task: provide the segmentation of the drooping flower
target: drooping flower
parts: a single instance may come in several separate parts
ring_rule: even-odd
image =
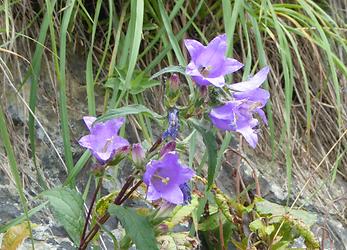
[[[170,137],[174,139],[177,137],[179,130],[180,126],[179,125],[178,110],[175,108],[170,111],[169,110],[168,119],[168,126],[167,130],[163,133],[162,138],[165,139],[168,137]]]
[[[265,67],[246,81],[227,86],[234,91],[239,91],[232,94],[234,99],[219,107],[212,109],[210,116],[212,123],[218,128],[222,130],[227,130],[240,132],[251,146],[251,147],[255,148],[258,140],[258,137],[255,128],[258,124],[258,120],[254,119],[253,114],[256,113],[261,117],[265,124],[267,124],[266,115],[262,109],[266,104],[270,97],[269,91],[259,88],[266,79],[269,72],[269,67]]]
[[[235,131],[241,133],[249,144],[254,148],[255,148],[258,141],[258,137],[256,132],[254,129],[258,124],[258,120],[254,119],[248,103],[242,100],[240,101],[231,101],[222,106],[218,107],[212,109],[209,115],[212,122],[216,127],[222,130]]]
[[[232,73],[240,69],[244,65],[233,58],[228,58],[225,56],[227,48],[226,35],[224,34],[216,37],[206,46],[195,40],[191,39],[185,39],[184,42],[186,47],[190,54],[191,58],[190,62],[186,68],[186,73],[192,77],[192,78],[198,85],[203,86],[213,84],[214,86],[221,87],[225,84],[224,76],[228,74]]]
[[[145,158],[145,152],[141,144],[139,143],[132,145],[132,159],[135,164],[136,165],[138,166],[142,164]]]
[[[90,134],[82,137],[79,141],[79,144],[84,147],[89,149],[94,157],[102,164],[106,163],[108,160],[112,159],[115,154],[119,151],[121,151],[129,146],[129,142],[125,139],[119,136],[118,135],[118,131],[125,121],[125,118],[116,118],[108,120],[104,122],[99,122],[95,123],[96,117],[89,116],[85,116],[83,119],[90,132]]]
[[[147,164],[145,173],[143,179],[145,183],[148,187],[147,194],[147,198],[152,201],[162,199],[174,204],[184,204],[185,200],[186,200],[184,194],[179,186],[188,182],[194,175],[194,171],[188,167],[180,163],[178,153],[174,152],[168,152],[159,160],[153,160]]]

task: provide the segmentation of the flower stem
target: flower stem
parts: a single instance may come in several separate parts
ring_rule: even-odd
[[[142,182],[142,180],[138,182],[135,186],[131,188],[129,192],[125,195],[126,191],[129,189],[133,182],[135,178],[132,176],[130,176],[115,199],[113,203],[113,204],[118,205],[122,204],[126,199],[130,197],[130,196]],[[83,250],[86,249],[89,243],[94,237],[100,229],[100,225],[104,224],[109,218],[110,217],[109,213],[106,213],[105,215],[101,217],[83,240],[81,240],[79,250]]]
[[[98,184],[94,192],[92,199],[87,215],[83,230],[81,237],[80,243],[81,242],[83,242],[88,225],[93,207],[98,193],[102,185],[102,177],[103,179],[102,175],[99,179]]]

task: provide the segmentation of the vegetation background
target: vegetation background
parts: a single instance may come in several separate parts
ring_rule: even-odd
[[[108,109],[130,104],[143,104],[160,115],[166,112],[161,102],[165,93],[164,85],[165,77],[161,76],[158,81],[149,79],[151,75],[170,65],[186,65],[189,59],[182,42],[184,38],[192,38],[206,43],[218,34],[226,33],[228,37],[228,55],[246,64],[242,74],[234,74],[232,81],[240,80],[265,65],[270,65],[271,71],[266,86],[271,94],[271,101],[266,109],[269,120],[269,128],[262,128],[261,141],[255,152],[243,149],[248,153],[281,167],[277,170],[287,173],[285,185],[288,195],[288,202],[294,200],[301,189],[308,192],[307,200],[318,200],[328,213],[338,217],[346,225],[346,209],[336,208],[335,203],[345,200],[346,196],[337,196],[333,187],[337,177],[346,183],[347,177],[347,115],[347,66],[346,62],[347,42],[346,37],[347,3],[343,0],[295,0],[291,1],[251,0],[190,1],[132,0],[125,1],[79,0],[56,1],[3,0],[0,4],[0,123],[1,143],[7,153],[0,152],[0,165],[2,173],[17,190],[24,213],[42,204],[34,198],[40,191],[61,183],[72,186],[90,154],[76,149],[76,141],[82,132],[75,121],[81,119],[84,114],[100,115]],[[129,118],[135,140],[146,139],[153,142],[156,134],[155,125],[145,116]],[[52,162],[61,169],[53,176],[47,172]],[[47,160],[40,151],[47,149],[56,158]],[[189,92],[191,84],[181,77],[183,87]],[[2,232],[8,228],[9,224],[0,227]],[[180,102],[185,103],[187,98],[182,96]],[[13,117],[13,109],[17,109],[17,116]],[[220,135],[221,143],[226,139]]]

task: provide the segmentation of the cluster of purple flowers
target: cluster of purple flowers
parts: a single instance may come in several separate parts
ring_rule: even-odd
[[[173,139],[160,149],[159,160],[152,160],[147,163],[143,179],[148,188],[147,193],[147,198],[152,201],[162,199],[173,204],[187,204],[191,198],[191,192],[188,183],[194,175],[194,171],[180,162],[175,141],[179,131],[179,125],[178,110],[174,108],[168,113],[168,127],[162,135],[162,140],[169,138]],[[235,131],[241,133],[249,144],[254,148],[258,140],[256,129],[259,121],[253,117],[256,112],[267,125],[266,115],[262,109],[266,104],[270,96],[268,91],[259,88],[266,79],[269,72],[269,67],[265,67],[246,81],[226,86],[232,93],[231,99],[220,106],[212,108],[209,116],[213,124],[218,128],[222,130]],[[214,38],[206,47],[196,40],[186,39],[184,43],[190,54],[191,60],[186,69],[186,73],[191,76],[195,83],[205,89],[210,85],[221,88],[225,86],[225,76],[242,68],[243,64],[234,59],[225,57],[227,48],[226,35],[221,35]],[[79,142],[81,146],[88,148],[100,164],[105,165],[119,153],[128,153],[131,149],[134,165],[140,167],[145,164],[146,153],[140,144],[133,144],[131,148],[129,142],[118,135],[119,128],[125,123],[125,118],[116,118],[103,122],[96,122],[96,117],[85,116],[83,120],[91,133],[81,138]]]
[[[216,127],[222,130],[235,131],[241,133],[251,147],[255,148],[257,144],[258,140],[257,132],[258,120],[253,117],[256,112],[267,125],[266,115],[262,109],[266,104],[270,96],[267,90],[259,88],[266,79],[269,72],[269,67],[265,67],[252,77],[245,81],[227,86],[232,92],[232,98],[223,105],[212,109],[209,115],[212,122]],[[244,65],[236,60],[225,56],[227,48],[226,35],[220,35],[213,39],[207,46],[203,46],[200,42],[189,39],[185,40],[185,45],[189,52],[191,57],[191,61],[186,68],[186,74],[190,75],[197,85],[202,86],[213,85],[217,87],[223,87],[225,84],[225,75],[232,73],[240,69]]]
[[[146,166],[146,171],[143,178],[148,187],[147,198],[153,200],[163,199],[172,204],[188,204],[191,198],[189,185],[187,183],[194,175],[194,171],[186,166],[180,163],[178,153],[175,151],[176,145],[175,141],[169,141],[160,151],[160,160],[151,160]],[[96,117],[85,116],[83,119],[91,134],[82,137],[79,141],[80,145],[89,149],[100,164],[106,164],[118,154],[125,151],[129,151],[130,143],[125,139],[117,135],[120,128],[125,122],[125,118],[116,118],[108,120],[105,122],[96,122]],[[163,137],[171,137],[175,139],[179,130],[178,123],[177,110],[173,110],[169,115],[169,127],[164,133]],[[145,156],[145,152],[140,144],[132,144],[132,157],[134,164],[138,166],[144,164]]]

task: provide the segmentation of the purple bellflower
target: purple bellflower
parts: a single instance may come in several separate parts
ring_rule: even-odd
[[[262,109],[266,104],[270,96],[268,91],[259,87],[266,79],[269,72],[269,67],[264,67],[255,75],[246,81],[230,85],[229,87],[234,90],[241,91],[233,93],[234,100],[227,102],[226,104],[211,110],[210,117],[213,124],[218,128],[222,130],[236,131],[242,134],[251,147],[255,148],[258,141],[258,137],[255,128],[258,124],[258,120],[253,118],[253,114],[256,113],[261,117],[265,124],[267,124],[266,115]]]
[[[203,86],[209,85],[211,84],[217,87],[221,87],[224,86],[225,82],[224,76],[228,74],[232,73],[240,69],[244,65],[233,58],[228,58],[225,56],[227,48],[226,34],[215,37],[206,47],[196,40],[190,39],[185,39],[184,42],[186,47],[190,54],[191,58],[190,62],[186,68],[186,73],[192,77],[192,78],[198,85]]]
[[[222,130],[235,131],[241,133],[249,144],[254,148],[255,148],[258,141],[257,133],[254,129],[258,124],[257,120],[253,118],[252,114],[249,110],[249,107],[247,103],[242,101],[230,101],[224,105],[216,108],[212,109],[209,115],[213,124],[218,128]]]
[[[180,126],[179,123],[178,114],[178,110],[175,108],[170,111],[169,110],[168,119],[168,126],[167,130],[163,133],[162,138],[165,139],[168,137],[170,137],[174,139],[177,137],[179,130]]]
[[[79,141],[79,144],[84,147],[89,149],[94,157],[102,164],[105,164],[108,160],[112,159],[114,155],[118,152],[123,150],[129,146],[129,142],[125,139],[119,136],[118,135],[118,131],[125,121],[125,118],[118,118],[112,119],[102,122],[94,123],[97,117],[85,116],[83,119],[90,132],[90,134],[82,137]]]
[[[186,203],[189,196],[185,187],[181,188],[181,185],[185,185],[194,175],[194,171],[188,167],[180,163],[178,153],[174,151],[166,153],[160,160],[153,160],[148,163],[146,167],[146,171],[144,175],[143,179],[145,183],[148,187],[147,194],[147,198],[152,201],[162,199],[177,205]]]

